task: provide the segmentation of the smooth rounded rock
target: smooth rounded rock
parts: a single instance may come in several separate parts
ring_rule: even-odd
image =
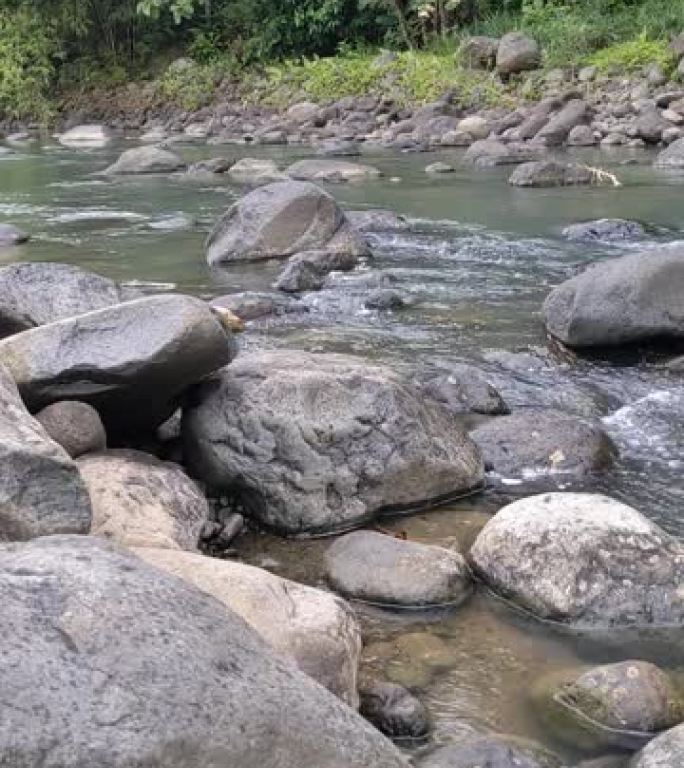
[[[360,689],[360,713],[379,730],[390,738],[401,740],[423,739],[429,734],[430,724],[428,712],[424,704],[404,687],[394,683],[384,682],[376,682]]]
[[[517,165],[537,160],[543,155],[545,149],[521,143],[504,143],[496,139],[486,139],[473,143],[466,152],[464,157],[465,161],[481,167],[491,167],[503,165]]]
[[[425,607],[461,603],[469,596],[472,587],[469,569],[463,557],[458,552],[440,547],[403,540],[372,531],[356,531],[340,538],[326,551],[325,558],[328,578],[332,586],[345,596],[376,604],[410,607]]]
[[[493,415],[505,415],[510,413],[510,409],[499,392],[489,383],[483,373],[473,366],[462,364],[451,365],[448,372],[435,375],[425,379],[419,385],[424,392],[438,401],[454,413],[473,413]]]
[[[111,137],[105,126],[98,124],[87,124],[73,127],[58,136],[58,140],[61,145],[71,148],[97,148],[106,146],[111,140]]]
[[[382,174],[377,168],[367,165],[344,161],[317,159],[310,159],[297,161],[285,170],[286,175],[295,180],[303,181],[337,183],[344,182],[358,182],[378,179]]]
[[[51,405],[36,414],[35,418],[43,427],[51,438],[65,449],[72,458],[76,458],[85,454],[104,450],[107,446],[107,435],[98,412],[90,405],[76,401],[62,401]]]
[[[185,169],[185,163],[179,156],[167,150],[154,146],[145,146],[127,150],[119,157],[117,161],[105,170],[104,174],[109,176],[143,174],[159,174],[170,173]]]
[[[272,650],[247,623],[218,600],[98,537],[54,537],[0,548],[0,592],[5,630],[0,639],[0,664],[4,695],[13,706],[4,706],[0,727],[0,762],[16,768],[34,768],[46,760],[59,768],[157,766],[184,768],[188,766],[262,768],[269,760],[280,768],[342,768],[371,765],[375,768],[407,768],[407,761],[389,742],[353,710]],[[40,717],[27,717],[26,712],[41,713]]]
[[[516,187],[539,188],[546,188],[585,185],[590,185],[594,183],[594,176],[591,170],[583,166],[550,160],[525,163],[518,166],[509,179],[509,184]]]
[[[323,285],[327,276],[334,271],[352,271],[360,262],[356,255],[348,253],[337,253],[320,250],[318,251],[306,251],[295,255],[289,259],[285,267],[279,276],[274,286],[283,292],[294,293],[320,289]]]
[[[575,493],[550,493],[519,500],[503,508],[482,530],[470,551],[470,561],[476,572],[492,589],[540,618],[582,626],[684,626],[684,594],[681,588],[684,578],[684,545],[632,508],[605,496]]]
[[[480,454],[449,413],[434,403],[422,402],[414,390],[390,369],[363,359],[340,355],[319,355],[290,350],[245,354],[195,390],[191,401],[184,410],[183,431],[187,459],[196,474],[214,488],[238,491],[249,515],[266,525],[287,533],[327,532],[354,527],[382,511],[399,511],[423,507],[440,499],[458,496],[479,487],[484,473]]]
[[[228,173],[234,180],[243,183],[249,183],[258,184],[269,183],[283,177],[275,161],[265,158],[243,158],[236,162],[229,168]]]
[[[88,489],[92,505],[91,533],[111,539],[125,546],[196,550],[202,529],[210,514],[207,500],[195,483],[187,476],[179,465],[161,461],[148,454],[132,450],[111,450],[83,457],[77,462],[80,473]]]
[[[638,755],[633,758],[630,768],[678,768],[684,764],[684,723],[658,736],[645,747]]]
[[[379,209],[369,209],[371,210],[348,211],[346,215],[350,222],[358,231],[365,232],[380,232],[403,231],[408,230],[410,226],[405,217],[392,211]]]
[[[537,41],[520,32],[512,32],[502,36],[497,50],[496,67],[500,74],[506,76],[537,68],[541,62],[541,51]]]
[[[520,747],[498,737],[473,735],[456,744],[439,747],[417,763],[418,768],[561,768],[561,761],[542,749]]]

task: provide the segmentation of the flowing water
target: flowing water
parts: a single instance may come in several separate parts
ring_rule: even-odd
[[[416,303],[402,312],[380,313],[363,309],[364,281],[355,276],[338,279],[334,288],[304,298],[311,311],[258,325],[243,336],[243,346],[272,346],[350,352],[409,368],[443,367],[458,361],[477,362],[513,408],[546,405],[601,419],[622,453],[614,471],[586,485],[632,504],[673,533],[684,536],[684,386],[681,378],[654,364],[618,366],[596,361],[561,362],[547,352],[538,312],[547,291],[590,261],[616,255],[636,246],[573,245],[560,238],[561,227],[576,221],[616,216],[641,220],[651,227],[649,243],[684,241],[682,206],[684,178],[655,173],[646,154],[579,152],[582,161],[611,168],[624,181],[621,188],[562,189],[546,191],[511,189],[505,182],[510,169],[476,170],[462,166],[458,152],[429,155],[371,155],[367,159],[387,173],[383,180],[358,186],[334,186],[333,193],[348,208],[388,207],[411,219],[411,231],[372,236],[377,268],[389,271]],[[0,160],[0,219],[21,226],[34,235],[30,245],[2,252],[3,260],[48,260],[74,263],[114,278],[162,290],[174,289],[205,297],[241,290],[268,290],[279,267],[273,263],[214,269],[204,263],[202,242],[211,223],[242,191],[225,180],[192,180],[176,177],[105,179],[96,176],[125,147],[123,143],[100,150],[74,152],[52,144],[30,146]],[[573,634],[529,620],[483,592],[465,606],[448,614],[392,613],[359,607],[366,640],[364,675],[381,674],[419,691],[435,720],[435,739],[445,742],[468,730],[488,730],[537,739],[572,759],[578,756],[577,745],[558,744],[536,709],[530,693],[540,677],[560,669],[636,657],[651,659],[678,672],[684,668],[684,638],[649,633]],[[502,506],[502,498],[486,494],[443,509],[385,523],[417,539],[466,548],[489,515]],[[322,541],[286,541],[254,533],[241,541],[238,555],[287,577],[322,586]],[[211,148],[188,145],[177,147],[187,160],[220,155],[237,157],[265,152],[254,148]],[[456,174],[428,178],[422,168],[437,158],[456,164]],[[267,153],[284,164],[306,151],[286,149]]]

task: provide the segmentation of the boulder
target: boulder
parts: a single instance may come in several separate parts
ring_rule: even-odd
[[[206,498],[197,486],[177,464],[161,461],[148,454],[132,450],[111,450],[83,457],[77,462],[82,477],[88,489],[92,505],[91,534],[107,537],[128,547],[153,547],[165,549],[196,550],[203,526],[209,517],[209,507]]]
[[[312,102],[302,102],[290,106],[287,112],[287,117],[292,121],[296,123],[301,124],[312,122],[316,119],[321,108],[316,104]]]
[[[327,592],[280,578],[264,570],[240,563],[217,559],[191,553],[152,548],[135,549],[137,555],[154,567],[180,578],[215,598],[243,619],[279,654],[294,661],[299,668],[352,707],[358,707],[357,678],[361,652],[361,633],[352,609],[343,601]]]
[[[434,175],[447,174],[454,173],[456,169],[451,165],[444,162],[439,161],[426,166],[425,171],[428,175]]]
[[[459,121],[457,131],[468,134],[475,140],[483,140],[487,138],[491,131],[491,127],[489,121],[483,117],[476,115],[466,117]]]
[[[104,147],[111,141],[111,137],[105,126],[98,124],[76,125],[58,136],[59,143],[63,146],[71,148],[83,148],[83,149]]]
[[[485,139],[474,143],[467,150],[464,157],[466,161],[481,167],[490,167],[502,165],[517,165],[538,159],[543,154],[543,149],[520,143],[511,143],[507,144],[495,139]]]
[[[419,385],[421,390],[438,401],[452,413],[473,413],[493,415],[504,415],[511,412],[500,394],[476,367],[464,364],[456,364],[451,366],[448,372],[425,378]]]
[[[590,169],[579,165],[546,160],[546,161],[529,162],[518,166],[509,178],[509,185],[520,187],[545,188],[584,185],[591,185],[594,181],[594,176]]]
[[[590,146],[594,146],[598,140],[591,126],[587,125],[578,125],[573,128],[570,131],[567,138],[567,144],[570,146],[577,146],[581,147]]]
[[[417,762],[418,768],[561,768],[561,761],[540,748],[519,746],[497,737],[472,734],[456,744],[439,747]]]
[[[630,135],[634,137],[643,139],[646,143],[653,144],[659,143],[662,139],[663,131],[670,127],[668,122],[664,119],[660,111],[653,106],[651,106],[641,111],[636,118],[631,128]]]
[[[460,553],[446,548],[408,541],[372,531],[356,531],[337,539],[325,553],[326,568],[329,581],[333,588],[345,596],[373,604],[408,607],[427,607],[460,604],[471,594],[472,586],[469,569]]]
[[[496,62],[497,53],[499,46],[499,39],[485,36],[474,36],[466,39],[462,44],[459,51],[461,60],[468,66],[475,69],[483,69],[487,70],[494,69]]]
[[[684,546],[681,541],[668,534],[631,507],[602,495],[569,493],[551,493],[519,500],[507,506],[485,525],[471,549],[470,560],[477,574],[493,589],[540,618],[581,626],[676,626],[684,624],[684,597],[681,586],[684,575]]]
[[[354,765],[371,765],[375,768],[407,768],[407,762],[389,742],[354,711],[274,652],[244,620],[212,597],[98,537],[51,537],[20,545],[10,545],[0,549],[0,592],[5,630],[0,641],[0,665],[6,704],[0,722],[0,762],[16,768],[34,768],[40,764],[71,768],[96,765],[109,768],[215,766],[262,768],[268,759],[279,768],[343,768]]]
[[[228,173],[233,180],[241,183],[264,184],[285,178],[274,161],[266,158],[242,158],[229,168]]]
[[[321,249],[331,252],[360,256],[369,254],[369,248],[360,234],[354,230],[334,198],[312,183],[289,181],[271,184],[256,189],[231,206],[218,221],[206,242],[207,258],[210,264],[225,262],[257,260],[279,257],[288,257],[303,251]]]
[[[559,146],[565,142],[571,130],[582,124],[586,124],[591,119],[591,112],[586,102],[580,99],[572,99],[566,103],[560,111],[551,118],[537,134],[536,138],[543,141],[548,146]]]
[[[538,704],[560,737],[571,743],[596,748],[634,748],[642,745],[656,733],[675,726],[681,722],[683,713],[681,699],[668,675],[651,663],[635,660],[597,667],[580,674],[571,671],[558,673],[540,685]]]
[[[684,337],[684,304],[681,299],[684,294],[684,249],[664,247],[600,262],[562,284],[552,291],[544,303],[542,313],[548,332],[568,346],[576,348],[607,347],[661,338],[680,339]]]
[[[471,432],[471,437],[479,446],[484,456],[487,468],[506,481],[513,480],[520,482],[526,479],[532,486],[536,482],[543,482],[554,476],[564,483],[573,478],[580,478],[611,467],[617,451],[611,440],[598,423],[594,423],[554,410],[529,409],[493,419]]]
[[[388,682],[374,682],[360,690],[360,713],[380,731],[391,738],[400,740],[425,738],[429,733],[430,727],[429,716],[425,705],[405,688],[397,684]]]
[[[116,162],[105,169],[104,174],[110,176],[136,174],[159,174],[170,173],[185,169],[185,164],[182,159],[170,151],[154,146],[144,146],[124,151]]]
[[[243,356],[197,389],[183,415],[183,429],[186,457],[195,472],[213,488],[238,491],[248,514],[263,524],[290,534],[338,531],[356,526],[380,512],[415,509],[480,488],[484,471],[479,453],[450,415],[436,404],[425,402],[393,371],[363,359],[339,355],[318,355],[289,350],[257,353]]]
[[[61,400],[72,399],[86,402],[97,409],[110,436],[143,432],[159,425],[175,410],[178,400],[188,387],[229,362],[235,353],[235,343],[203,301],[182,295],[164,295],[140,299],[28,330],[0,341],[0,358],[14,378],[27,405],[34,412]]]
[[[91,520],[91,509],[87,491],[76,466],[64,449],[51,439],[39,422],[32,418],[25,408],[15,384],[8,371],[0,364],[0,460],[2,467],[0,474],[0,541],[29,539],[40,536],[63,533],[88,533]]]
[[[538,68],[541,62],[541,51],[537,41],[520,32],[512,32],[502,36],[497,50],[496,67],[499,73],[506,76]]]
[[[22,230],[12,225],[0,223],[0,248],[13,246],[25,243],[30,239],[30,236]]]
[[[632,761],[631,768],[675,768],[684,764],[684,723],[658,736],[645,747]]]
[[[656,168],[671,169],[684,169],[684,138],[680,138],[672,143],[665,149],[659,153],[654,163]]]
[[[118,304],[132,296],[132,292],[122,288],[113,281],[75,266],[63,264],[34,262],[30,263],[17,263],[0,268],[0,338],[31,328]]]
[[[316,150],[317,155],[324,157],[356,157],[361,156],[361,145],[356,141],[333,139],[329,139],[317,145]]]
[[[346,214],[353,227],[361,232],[380,232],[403,231],[407,230],[411,227],[405,217],[390,210],[374,209],[369,210],[349,211]]]
[[[358,264],[359,260],[357,256],[347,253],[332,253],[323,250],[319,251],[306,251],[295,255],[290,258],[277,280],[274,287],[288,293],[293,293],[320,289],[323,285],[327,276],[333,271],[352,271]]]
[[[344,182],[357,182],[378,179],[382,174],[378,169],[368,165],[336,160],[314,159],[296,161],[285,170],[285,174],[295,180],[303,181],[337,183]]]
[[[276,317],[292,313],[309,311],[302,303],[295,299],[280,293],[256,292],[241,292],[211,299],[211,306],[230,310],[243,321],[251,321],[269,317]]]
[[[639,222],[616,218],[614,219],[602,219],[574,224],[564,228],[562,233],[565,238],[572,241],[598,242],[621,242],[638,240],[646,236],[645,229]]]
[[[98,412],[90,405],[76,401],[61,401],[48,406],[36,414],[36,419],[45,430],[52,440],[64,448],[71,458],[76,458],[85,454],[105,450],[107,445],[107,435]]]

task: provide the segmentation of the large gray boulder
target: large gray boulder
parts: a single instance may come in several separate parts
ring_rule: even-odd
[[[0,341],[0,358],[14,378],[29,409],[35,411],[60,400],[75,399],[88,403],[98,410],[110,436],[152,429],[162,423],[175,409],[178,399],[189,386],[230,361],[235,351],[233,339],[203,301],[182,295],[165,295],[140,299],[28,330]]]
[[[351,225],[333,197],[314,185],[306,182],[286,181],[267,185],[254,190],[230,207],[217,222],[206,242],[206,253],[209,264],[225,262],[259,260],[277,257],[288,257],[303,251],[318,250],[360,256],[369,254],[369,249],[364,239]]]
[[[521,32],[512,32],[503,36],[499,42],[496,59],[496,66],[499,73],[506,76],[537,68],[541,62],[541,51],[538,42]]]
[[[247,565],[191,553],[151,548],[135,549],[139,557],[155,567],[180,578],[217,599],[253,627],[276,652],[294,661],[299,668],[352,707],[358,707],[357,679],[361,653],[361,632],[353,611],[347,603],[328,592],[283,579],[264,570]]]
[[[460,47],[459,51],[460,57],[464,64],[474,69],[479,69],[490,70],[494,68],[496,63],[497,52],[499,47],[499,39],[485,36],[475,36],[466,38]]]
[[[528,162],[518,166],[509,177],[509,184],[516,187],[545,188],[586,185],[594,184],[594,175],[590,169],[580,165],[549,160]]]
[[[554,289],[545,301],[542,312],[548,332],[568,346],[577,348],[606,347],[658,339],[681,339],[684,335],[684,249],[665,247],[597,263]]]
[[[489,382],[483,373],[475,367],[467,364],[453,364],[447,372],[434,374],[427,376],[421,376],[418,385],[422,391],[442,404],[453,413],[471,413],[495,415],[509,414],[510,410],[501,395]]]
[[[100,124],[85,124],[72,127],[67,130],[58,136],[58,142],[63,146],[70,148],[84,149],[93,148],[100,148],[106,146],[111,140],[111,136],[105,126]]]
[[[336,183],[347,182],[358,182],[378,179],[382,174],[377,168],[368,165],[339,160],[325,159],[306,159],[295,162],[285,170],[286,175],[293,179],[303,181]]]
[[[648,744],[632,761],[631,768],[677,768],[684,764],[684,723],[660,735]]]
[[[617,626],[684,625],[684,594],[681,587],[684,576],[684,543],[665,532],[634,509],[600,494],[552,493],[519,500],[501,510],[482,530],[471,550],[470,559],[475,570],[490,587],[541,618],[578,625]]]
[[[403,540],[374,531],[356,531],[341,537],[330,546],[325,554],[328,579],[333,588],[345,596],[376,604],[412,607],[422,607],[460,604],[470,595],[472,584],[467,564],[459,552],[441,547]]]
[[[30,416],[20,397],[15,384],[8,371],[0,364],[0,499],[0,540],[23,540],[56,533],[88,533],[91,520],[91,508],[87,491],[76,466],[65,451],[51,439],[40,424]]]
[[[543,155],[544,149],[537,146],[533,146],[523,143],[505,143],[496,139],[483,139],[472,144],[465,153],[464,159],[468,162],[481,167],[491,167],[505,165],[517,165],[537,160]]]
[[[0,584],[4,629],[0,642],[3,700],[0,722],[0,763],[14,768],[106,766],[110,768],[149,767],[186,768],[190,766],[260,768],[269,762],[279,768],[344,768],[369,764],[377,768],[406,768],[407,762],[392,745],[353,711],[287,661],[276,657],[266,643],[239,617],[214,598],[97,537],[54,537],[0,549]]]
[[[76,401],[61,401],[48,406],[39,412],[35,416],[51,438],[65,449],[71,458],[76,458],[84,454],[105,450],[107,446],[107,434],[98,412],[90,405]]]
[[[342,271],[347,272],[353,270],[359,263],[358,257],[352,254],[336,253],[330,253],[326,251],[306,251],[295,255],[289,259],[274,285],[278,289],[284,292],[293,293],[320,289],[324,284],[328,275],[334,271]]]
[[[157,174],[170,173],[185,169],[185,163],[179,156],[167,150],[154,146],[144,146],[127,150],[118,158],[116,162],[105,169],[104,174],[109,176],[143,174]]]
[[[0,338],[41,325],[114,305],[133,297],[133,292],[104,277],[72,265],[36,262],[32,263],[16,263],[0,268]]]
[[[163,461],[143,452],[131,450],[110,450],[84,457],[78,461],[78,467],[90,495],[92,506],[91,534],[107,537],[128,547],[150,547],[174,549],[196,550],[202,529],[210,514],[207,500],[196,484],[185,474],[179,465]]]
[[[197,388],[184,412],[183,427],[186,460],[197,475],[214,488],[240,492],[245,510],[260,523],[290,534],[334,531],[354,527],[383,511],[399,511],[428,506],[435,501],[461,495],[481,486],[484,468],[478,451],[449,414],[436,403],[424,401],[400,377],[386,367],[358,358],[339,355],[319,355],[293,351],[275,351],[245,355]]]
[[[592,112],[586,102],[581,99],[572,99],[566,103],[560,111],[551,118],[537,134],[536,138],[543,141],[547,146],[559,146],[567,139],[571,129],[590,121]]]
[[[680,138],[672,143],[665,149],[661,151],[654,162],[655,168],[672,169],[684,169],[684,138]]]

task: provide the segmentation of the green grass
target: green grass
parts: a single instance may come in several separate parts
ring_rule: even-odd
[[[600,71],[609,73],[615,71],[628,73],[637,71],[650,64],[657,64],[666,72],[670,71],[675,63],[673,57],[664,41],[650,40],[640,36],[640,38],[616,44],[598,51],[589,58],[588,62],[598,67]]]

